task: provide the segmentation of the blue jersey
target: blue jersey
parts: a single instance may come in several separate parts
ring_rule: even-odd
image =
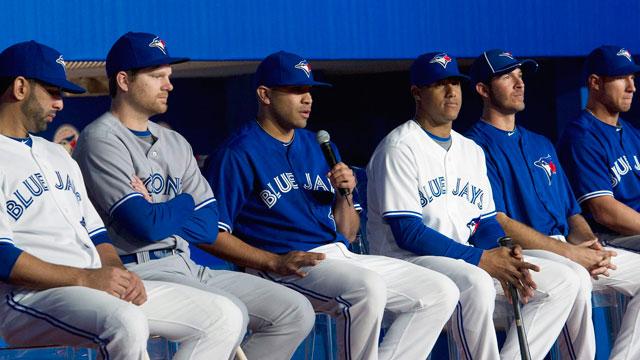
[[[231,137],[214,156],[205,174],[219,200],[219,228],[224,231],[232,232],[240,238],[253,246],[276,253],[284,253],[294,250],[306,251],[325,244],[338,241],[348,244],[347,239],[337,231],[332,211],[335,194],[327,176],[329,169],[313,133],[303,129],[295,130],[293,141],[285,145],[265,132],[256,121],[252,121]]]
[[[528,225],[545,235],[560,235],[567,236],[570,231],[567,220],[570,216],[580,213],[580,208],[575,199],[566,176],[560,164],[554,147],[547,138],[517,126],[514,131],[504,131],[480,120],[465,134],[484,149],[487,163],[487,171],[493,192],[496,211],[503,212],[511,218]]]
[[[611,126],[599,120],[585,110],[578,118],[568,125],[559,144],[559,153],[579,202],[600,196],[610,196],[636,210],[640,212],[640,130],[620,118],[617,126]]]

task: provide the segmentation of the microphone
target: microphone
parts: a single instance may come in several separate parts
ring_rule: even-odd
[[[334,166],[338,163],[336,157],[330,144],[330,136],[328,132],[324,130],[317,131],[316,139],[321,148],[323,154],[328,165],[331,170]],[[350,195],[350,190],[342,188],[338,188],[340,195],[345,196]]]
[[[519,346],[522,360],[530,360],[531,358],[527,337],[522,317],[518,294],[516,289],[512,283],[508,285],[514,313],[514,318],[519,342]],[[498,239],[499,246],[511,249],[513,248],[513,243],[511,238],[507,236],[504,236]],[[509,296],[506,293],[505,296]]]

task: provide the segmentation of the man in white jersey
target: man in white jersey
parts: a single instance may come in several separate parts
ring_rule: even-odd
[[[62,55],[54,49],[32,41],[12,45],[0,54],[0,165],[0,273],[2,300],[0,307],[0,336],[11,345],[40,345],[57,344],[96,347],[102,359],[148,359],[146,345],[149,334],[160,335],[181,343],[175,359],[199,359],[228,358],[243,331],[241,310],[225,298],[185,286],[153,281],[141,281],[139,277],[125,269],[110,241],[102,222],[89,200],[79,168],[62,147],[28,133],[43,131],[63,107],[62,92],[83,93],[83,89],[67,81]]]
[[[452,122],[457,118],[461,105],[461,79],[467,78],[458,71],[456,60],[442,51],[419,56],[411,67],[411,93],[416,103],[416,117],[395,128],[377,147],[367,168],[369,217],[367,231],[373,253],[397,257],[442,273],[450,277],[459,288],[461,296],[452,323],[459,350],[468,359],[514,359],[520,356],[515,327],[510,327],[503,349],[499,352],[492,319],[496,297],[503,300],[506,283],[519,288],[523,303],[523,317],[529,339],[531,354],[534,359],[542,359],[552,346],[569,314],[577,294],[576,276],[565,266],[541,259],[525,258],[541,267],[524,262],[521,249],[498,248],[496,240],[505,234],[495,219],[495,210],[482,149],[473,142],[452,130]]]

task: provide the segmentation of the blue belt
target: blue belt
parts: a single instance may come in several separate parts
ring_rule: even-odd
[[[161,249],[146,251],[125,255],[121,255],[120,258],[123,264],[137,263],[135,264],[145,263],[152,260],[162,259],[163,258],[181,253],[183,251],[173,248],[164,248],[166,249]]]

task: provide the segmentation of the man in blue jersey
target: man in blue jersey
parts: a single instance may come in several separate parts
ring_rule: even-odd
[[[567,358],[593,358],[595,354],[595,343],[591,318],[591,295],[592,283],[600,287],[610,287],[633,297],[640,288],[640,256],[622,249],[612,264],[612,258],[617,252],[600,244],[583,216],[553,146],[549,140],[516,124],[515,114],[525,109],[524,98],[525,85],[522,74],[534,73],[538,65],[532,60],[518,60],[509,53],[501,50],[485,51],[474,63],[471,72],[476,91],[481,96],[484,105],[482,117],[466,134],[485,149],[488,174],[492,185],[498,220],[508,234],[529,253],[562,263],[572,268],[580,280],[580,291],[570,319],[583,319],[578,322],[568,321],[561,337],[562,350]],[[612,352],[612,358],[636,358],[638,354],[638,339],[635,335],[638,319],[638,305],[632,300]]]
[[[460,291],[460,300],[452,322],[452,331],[461,354],[468,359],[512,359],[520,356],[515,326],[511,326],[503,347],[499,352],[493,321],[496,300],[505,303],[504,289],[509,283],[520,289],[524,305],[522,309],[523,320],[527,330],[532,358],[539,359],[544,357],[553,344],[571,310],[578,290],[576,277],[565,266],[542,259],[523,255],[519,246],[512,251],[507,248],[498,248],[497,239],[505,235],[498,222],[482,149],[471,140],[451,129],[462,105],[461,82],[467,77],[459,73],[456,59],[442,51],[420,55],[411,66],[411,94],[415,102],[415,117],[398,126],[381,141],[367,166],[368,184],[368,218],[367,231],[373,253],[393,256],[445,274],[455,282]]]
[[[584,75],[588,92],[587,106],[580,116],[568,125],[559,144],[559,153],[579,202],[586,212],[601,240],[637,250],[640,249],[640,198],[640,130],[619,116],[630,109],[635,91],[635,74],[640,71],[640,65],[635,64],[628,49],[617,46],[601,46],[590,53],[585,62]]]
[[[313,326],[315,316],[309,302],[295,291],[241,272],[217,271],[194,263],[190,258],[188,243],[205,244],[215,242],[217,235],[217,203],[209,185],[200,172],[189,144],[181,135],[149,121],[149,117],[166,112],[169,93],[174,89],[170,79],[173,64],[188,60],[170,56],[165,42],[154,34],[130,32],[119,38],[112,47],[107,57],[106,65],[112,97],[111,109],[83,130],[74,154],[85,176],[91,198],[105,222],[123,261],[129,270],[148,280],[159,280],[187,285],[218,294],[228,302],[232,301],[243,311],[245,319],[237,321],[239,328],[248,324],[251,334],[242,345],[247,357],[254,359],[289,359]]]
[[[327,85],[314,80],[310,64],[298,55],[281,51],[264,58],[256,72],[256,93],[259,106],[257,118],[249,122],[230,138],[213,157],[207,176],[220,200],[220,236],[213,246],[221,255],[249,268],[258,275],[293,288],[307,296],[316,309],[337,317],[339,356],[343,359],[425,359],[442,328],[451,315],[458,298],[458,292],[453,283],[441,274],[398,260],[379,256],[361,255],[350,252],[347,245],[355,238],[359,225],[358,206],[351,195],[355,185],[354,173],[342,162],[329,169],[314,134],[305,130],[312,108],[311,87]],[[392,316],[393,320],[380,346],[378,340],[382,318],[386,311]],[[336,193],[335,189],[344,189],[344,195]]]

